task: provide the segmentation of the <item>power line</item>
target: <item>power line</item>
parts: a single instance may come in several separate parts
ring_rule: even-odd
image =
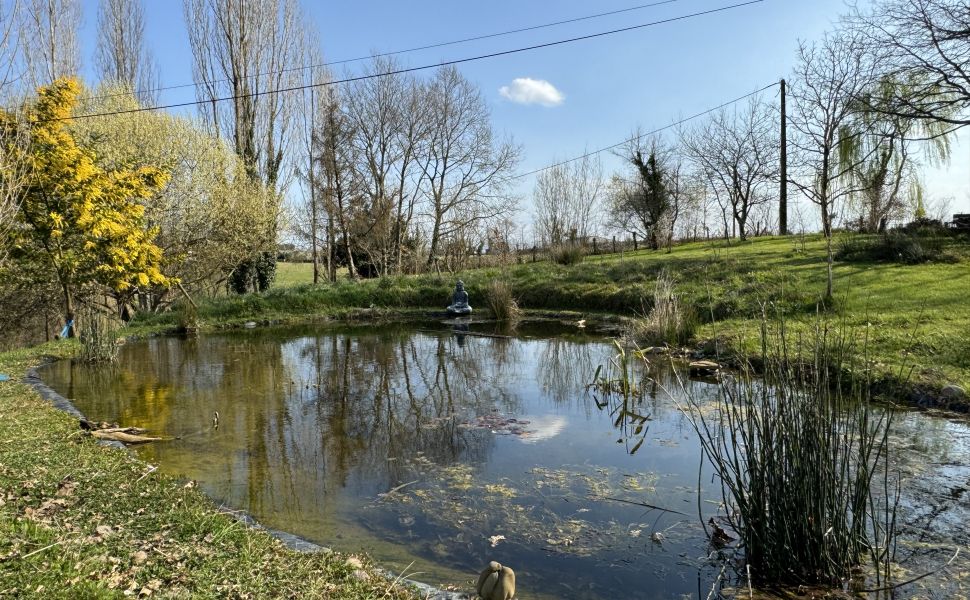
[[[235,95],[205,100],[200,100],[109,112],[82,114],[54,120],[64,120],[111,116],[194,106],[288,92],[300,91],[320,87],[326,87],[381,77],[403,74],[435,68],[460,64],[514,54],[617,34],[663,24],[667,24],[701,16],[713,14],[764,2],[766,0],[749,0],[744,2],[708,10],[632,26],[520,48],[508,50],[421,66],[407,68],[331,81]]]
[[[521,179],[554,168],[561,166],[620,147],[636,140],[654,135],[683,124],[721,109],[763,92],[781,84],[776,82],[747,94],[726,102],[714,107],[687,117],[663,127],[631,137],[618,143],[586,153],[582,155],[556,163],[531,171],[511,176],[508,180]]]
[[[494,33],[486,34],[400,50],[384,52],[370,55],[296,67],[246,76],[247,79],[327,67],[372,59],[416,52],[500,37],[564,25],[656,7],[682,1],[683,0],[664,0],[621,9],[531,26]],[[168,86],[164,86],[133,91],[133,95],[194,87],[199,87],[202,83],[192,83]],[[128,91],[87,97],[81,100],[87,101],[110,98],[129,95]],[[204,84],[225,83],[232,79],[217,79],[209,81]]]

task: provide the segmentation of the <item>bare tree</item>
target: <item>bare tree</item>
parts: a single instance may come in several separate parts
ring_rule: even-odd
[[[7,103],[14,89],[23,78],[22,65],[20,58],[21,43],[19,37],[21,32],[18,26],[18,20],[21,16],[21,0],[0,0],[0,103]]]
[[[96,56],[96,64],[101,81],[122,85],[134,92],[142,104],[153,105],[157,100],[159,80],[158,66],[145,42],[145,18],[142,0],[101,0],[98,13],[98,42]]]
[[[184,12],[194,59],[193,74],[203,117],[213,128],[231,140],[254,180],[262,181],[268,188],[280,191],[286,183],[283,165],[292,131],[293,105],[299,100],[293,95],[273,92],[298,82],[302,34],[300,30],[302,17],[296,0],[184,0]],[[215,100],[230,95],[234,100],[220,103]]]
[[[709,182],[709,188],[720,203],[730,210],[739,237],[742,241],[747,239],[749,218],[756,207],[769,201],[773,192],[773,185],[777,180],[777,156],[778,148],[772,112],[764,102],[754,99],[741,110],[722,110],[704,124],[682,135],[682,144],[688,157]]]
[[[401,134],[406,117],[402,109],[408,108],[405,96],[412,83],[403,76],[389,74],[400,68],[393,58],[374,58],[364,73],[368,75],[384,75],[354,82],[350,86],[344,100],[344,110],[354,135],[351,139],[358,162],[356,168],[365,186],[369,225],[365,235],[359,240],[372,258],[371,263],[381,275],[388,273],[395,259],[395,221],[397,200],[401,197],[396,186],[406,181],[402,162],[413,160],[413,146],[403,146]]]
[[[795,165],[798,174],[791,181],[807,198],[819,207],[828,252],[826,297],[831,299],[833,291],[833,273],[832,233],[834,224],[846,200],[861,189],[851,175],[868,156],[879,149],[879,145],[870,149],[868,154],[849,157],[842,151],[855,137],[868,133],[857,128],[866,122],[858,120],[859,100],[876,80],[876,60],[871,56],[868,40],[858,32],[844,31],[825,37],[821,42],[809,45],[803,43],[799,50],[793,88],[794,111],[789,120],[796,133],[793,145],[796,150]]]
[[[432,265],[445,240],[479,223],[505,215],[515,209],[515,200],[507,190],[508,176],[518,162],[519,149],[509,141],[497,141],[491,125],[489,112],[479,90],[459,73],[454,66],[440,68],[430,83],[427,100],[430,116],[430,126],[426,149],[418,159],[428,200],[427,215],[431,228],[428,264]]]
[[[304,36],[298,0],[184,0],[184,13],[194,60],[193,73],[202,116],[214,131],[232,141],[233,147],[242,160],[251,179],[262,184],[268,191],[266,211],[274,216],[270,230],[266,231],[263,250],[256,256],[243,258],[239,271],[256,270],[258,287],[267,287],[275,270],[275,250],[282,199],[293,169],[284,168],[293,132],[294,105],[299,101],[298,95],[276,92],[298,83]],[[222,97],[232,97],[231,102],[218,102]]]
[[[545,243],[555,245],[586,239],[597,232],[597,219],[605,188],[601,162],[588,155],[578,161],[556,165],[538,174],[533,195],[535,214],[535,229]]]
[[[321,249],[325,250],[325,260],[328,280],[333,273],[333,245],[330,237],[324,237],[331,229],[326,226],[329,218],[318,183],[321,179],[322,132],[326,121],[329,95],[322,85],[332,80],[331,72],[324,66],[300,70],[303,89],[296,121],[298,143],[296,144],[298,159],[294,161],[294,169],[299,181],[303,202],[299,209],[293,228],[299,238],[309,243],[313,270],[313,283],[319,283]],[[310,65],[324,65],[323,55],[319,43],[319,35],[314,28],[307,26],[299,50],[303,63]]]
[[[349,276],[354,280],[357,276],[357,266],[354,260],[355,245],[352,229],[355,218],[354,208],[360,195],[361,182],[355,170],[354,146],[351,141],[354,136],[351,123],[341,107],[341,98],[334,86],[325,89],[326,99],[322,123],[315,130],[316,140],[313,144],[319,149],[315,159],[319,165],[321,177],[315,180],[324,210],[328,216],[327,225],[327,239],[331,249],[331,256],[337,254],[335,237],[339,236],[340,253],[349,271]],[[330,278],[335,279],[335,257],[331,262]]]
[[[403,269],[405,245],[410,241],[412,246],[416,246],[417,232],[412,229],[417,207],[421,197],[421,172],[419,158],[430,133],[430,118],[428,106],[425,101],[427,90],[426,86],[412,78],[405,81],[406,89],[398,97],[400,104],[398,108],[399,122],[397,129],[396,141],[399,149],[399,159],[395,164],[394,173],[396,185],[396,194],[393,248],[396,272],[401,273]]]
[[[80,69],[80,55],[77,35],[80,30],[82,21],[82,11],[79,0],[21,0],[20,36],[21,50],[29,85],[34,89],[51,83],[59,78],[76,76]]]
[[[876,105],[879,110],[902,117],[941,122],[955,126],[970,125],[970,53],[966,50],[970,44],[970,9],[965,2],[949,0],[879,0],[872,9],[856,7],[848,23],[880,46],[884,53],[880,66],[882,74],[897,82],[886,102]]]
[[[645,237],[653,250],[659,249],[666,234],[675,226],[676,220],[673,214],[675,208],[671,190],[671,182],[668,164],[672,157],[672,151],[655,139],[648,140],[638,130],[620,154],[632,168],[632,176],[627,178],[614,174],[610,192],[610,215],[614,228]]]

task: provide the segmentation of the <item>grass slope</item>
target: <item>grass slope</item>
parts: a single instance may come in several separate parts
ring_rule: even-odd
[[[676,280],[676,289],[704,322],[698,334],[701,339],[726,338],[749,351],[755,351],[762,309],[771,315],[784,314],[790,328],[795,331],[815,325],[825,285],[825,243],[820,236],[782,238],[761,238],[744,243],[700,242],[677,246],[670,252],[643,252],[589,257],[581,264],[567,267],[545,262],[520,264],[501,269],[477,269],[443,277],[427,275],[314,286],[295,282],[309,279],[310,265],[290,264],[285,267],[287,285],[281,285],[264,294],[223,298],[201,305],[200,318],[210,323],[230,323],[253,319],[302,318],[340,314],[369,307],[400,309],[441,308],[447,303],[456,277],[464,279],[474,305],[482,305],[488,283],[497,276],[508,280],[522,309],[591,311],[633,316],[648,311],[654,280],[665,269]],[[960,262],[908,265],[884,262],[835,263],[836,309],[823,317],[842,320],[859,338],[868,337],[868,353],[882,375],[905,373],[913,382],[937,387],[952,383],[970,387],[970,249],[956,245],[948,251],[964,256]],[[166,315],[145,321],[156,324],[175,323],[175,316]]]
[[[356,573],[358,566],[337,555],[301,554],[289,550],[268,534],[247,527],[217,509],[210,500],[192,486],[151,472],[151,468],[125,451],[99,446],[92,438],[82,436],[76,420],[54,409],[28,386],[19,382],[28,366],[39,363],[43,351],[62,356],[73,348],[65,343],[0,355],[0,372],[11,375],[14,381],[0,382],[0,597],[73,598],[120,598],[128,595],[174,597],[406,599],[418,597],[377,575]]]

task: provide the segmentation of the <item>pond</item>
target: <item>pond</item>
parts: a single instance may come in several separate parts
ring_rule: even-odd
[[[677,396],[714,397],[715,383],[677,381],[667,359],[656,358],[648,369],[650,383],[636,417],[620,418],[586,389],[597,368],[617,353],[609,338],[571,326],[523,323],[514,337],[459,333],[442,323],[403,325],[279,328],[238,331],[191,338],[160,337],[126,344],[116,365],[104,367],[62,361],[43,368],[41,377],[91,419],[141,427],[175,439],[138,447],[136,453],[165,472],[193,479],[219,504],[249,513],[262,524],[344,552],[366,552],[385,567],[429,583],[468,590],[476,573],[491,559],[515,568],[524,598],[707,598],[721,568],[699,522],[719,513],[720,492],[706,468],[698,501],[700,446]],[[906,412],[897,418],[893,437],[906,478],[901,505],[904,537],[898,554],[902,568],[915,574],[941,566],[961,544],[965,553],[945,571],[910,586],[922,594],[943,598],[966,588],[953,569],[967,570],[968,540],[964,525],[970,512],[970,428],[961,423]]]

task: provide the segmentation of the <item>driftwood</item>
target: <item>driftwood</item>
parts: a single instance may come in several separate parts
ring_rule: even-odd
[[[146,436],[128,433],[116,430],[115,431],[107,430],[95,430],[91,432],[93,436],[99,439],[104,439],[122,442],[128,444],[139,444],[158,441],[162,441],[164,438],[158,437]]]
[[[82,419],[79,422],[81,428],[90,432],[92,436],[101,439],[116,441],[128,444],[139,444],[157,441],[161,441],[165,438],[150,436],[145,436],[146,430],[141,428],[133,427],[122,427],[104,422],[98,423]]]
[[[706,360],[701,360],[689,362],[689,372],[692,377],[707,377],[716,376],[719,372],[721,368],[721,365],[715,362]]]

